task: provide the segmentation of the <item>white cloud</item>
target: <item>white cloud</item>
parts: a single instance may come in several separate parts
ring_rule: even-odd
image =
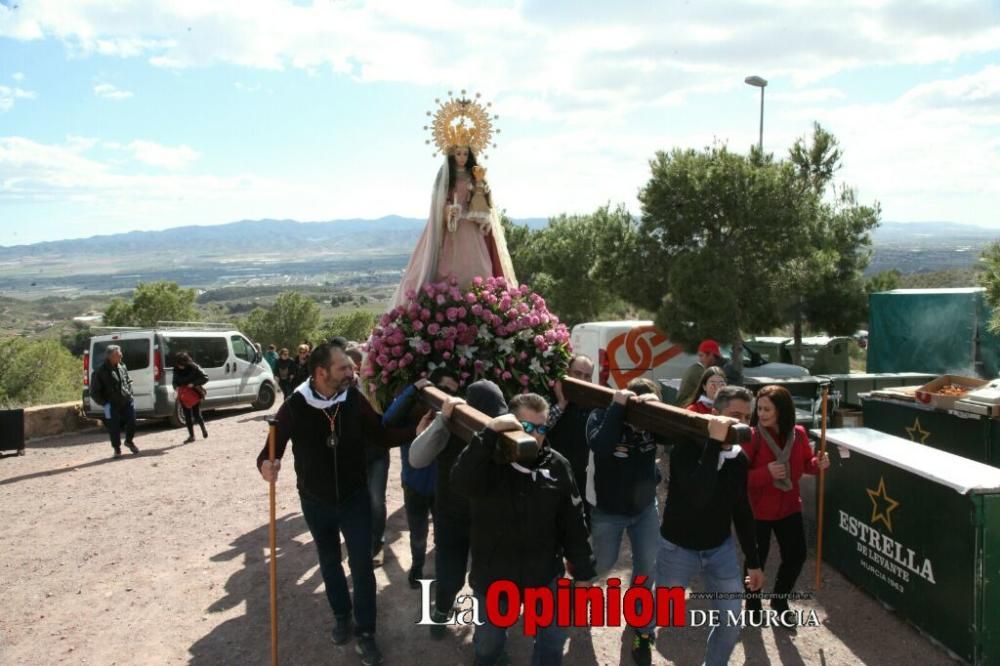
[[[22,72],[15,72],[12,76],[12,77],[15,81],[20,82],[24,80],[25,76]]]
[[[693,93],[738,87],[749,69],[802,86],[840,72],[891,64],[952,62],[964,55],[995,51],[1000,43],[1000,14],[994,0],[959,0],[941,3],[922,0],[824,0],[810,1],[747,0],[730,3],[579,3],[562,0],[515,4],[501,8],[470,6],[451,0],[416,3],[376,0],[369,2],[318,2],[308,5],[290,0],[220,0],[213,2],[130,0],[114,3],[57,0],[29,4],[0,20],[0,35],[23,39],[53,37],[63,41],[72,53],[146,59],[156,67],[182,68],[225,64],[267,70],[327,68],[359,80],[445,86],[464,81],[488,82],[490,94],[546,95],[545,104],[559,112],[678,104]]]
[[[21,89],[20,87],[9,87],[0,85],[0,111],[9,111],[14,105],[16,99],[34,99],[36,96],[34,92]]]
[[[174,147],[164,145],[153,142],[141,140],[135,140],[128,144],[127,148],[131,151],[135,159],[148,165],[173,170],[180,170],[201,157],[199,153],[186,145],[182,145]]]
[[[94,95],[104,99],[121,100],[129,98],[133,96],[132,92],[120,89],[113,85],[108,83],[98,83],[93,88]]]

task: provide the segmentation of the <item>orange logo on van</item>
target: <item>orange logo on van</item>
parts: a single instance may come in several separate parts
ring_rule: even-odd
[[[667,336],[653,325],[636,327],[611,339],[606,349],[611,377],[616,386],[623,387],[634,378],[642,376],[646,371],[667,361],[683,352],[681,345],[672,345],[654,354],[654,350],[669,342]],[[618,353],[622,347],[633,369],[624,370],[619,367]]]

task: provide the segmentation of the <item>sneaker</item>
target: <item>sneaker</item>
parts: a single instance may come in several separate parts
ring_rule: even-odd
[[[638,666],[651,666],[651,645],[653,638],[652,634],[636,632],[632,644],[631,653],[634,663]]]
[[[408,583],[411,589],[415,590],[420,589],[419,579],[423,578],[423,574],[421,569],[416,568],[412,568],[408,575]]]
[[[133,455],[139,455],[139,450],[136,445],[132,442],[125,442],[125,447],[128,448]]]
[[[351,617],[348,616],[343,618],[337,616],[336,621],[331,633],[331,640],[336,645],[342,645],[350,641],[353,636],[353,623]]]
[[[443,624],[432,624],[430,627],[430,634],[432,639],[439,640],[443,639],[447,634],[447,625]],[[448,621],[448,614],[441,612],[435,608],[432,612],[431,617],[434,623],[443,623]]]
[[[120,447],[114,447],[113,452],[113,458],[117,459],[122,457],[122,452]]]
[[[361,656],[361,663],[365,666],[372,666],[383,663],[383,657],[375,642],[374,634],[363,634],[358,637],[355,648],[357,653]]]

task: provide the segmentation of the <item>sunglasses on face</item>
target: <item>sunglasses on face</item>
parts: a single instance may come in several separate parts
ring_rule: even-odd
[[[541,425],[526,421],[519,421],[526,434],[532,434],[536,432],[540,435],[546,435],[549,429],[548,425],[543,424]]]

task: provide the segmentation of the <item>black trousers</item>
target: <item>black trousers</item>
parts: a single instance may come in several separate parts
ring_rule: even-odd
[[[435,603],[436,609],[446,614],[450,613],[458,593],[465,584],[470,550],[470,520],[467,516],[455,515],[439,507],[435,515],[435,573],[437,581],[435,593]]]
[[[200,402],[189,408],[182,406],[184,414],[187,429],[191,438],[194,438],[194,424],[197,422],[200,426],[203,434],[207,434],[207,430],[205,424],[200,408]]]
[[[404,504],[407,521],[410,533],[409,537],[412,565],[412,569],[418,573],[422,573],[425,562],[430,520],[436,514],[434,495],[424,495],[404,485]],[[435,526],[437,521],[435,517]]]
[[[805,563],[807,552],[802,514],[799,512],[778,520],[773,521],[755,520],[758,557],[763,570],[770,550],[770,539],[772,531],[777,541],[781,560],[774,584],[773,592],[777,594],[786,594],[792,591]],[[747,608],[753,610],[761,609],[760,600],[748,600]],[[787,606],[787,601],[776,604],[782,608]]]

